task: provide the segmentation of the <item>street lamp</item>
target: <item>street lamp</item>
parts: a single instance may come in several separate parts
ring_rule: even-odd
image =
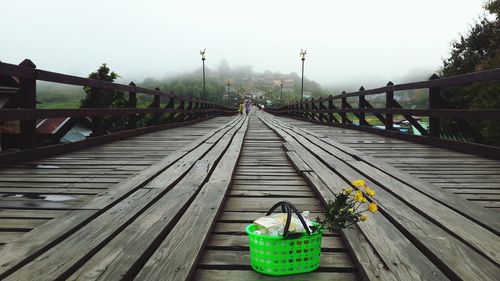
[[[230,80],[226,80],[227,89],[228,97],[229,99],[230,93],[230,89],[231,81]]]
[[[202,58],[203,70],[203,95],[202,99],[206,100],[206,92],[205,75],[205,55],[206,49],[202,50],[204,51],[200,51],[200,54]]]
[[[303,102],[303,97],[304,91],[303,93],[304,76],[304,66],[305,56],[307,53],[305,49],[303,50],[301,49],[300,53],[302,64],[302,74],[301,91],[301,102]]]
[[[283,80],[280,80],[280,93],[281,91],[280,96],[280,102],[283,103]]]

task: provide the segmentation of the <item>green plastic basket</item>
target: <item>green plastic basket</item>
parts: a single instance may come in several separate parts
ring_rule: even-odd
[[[320,265],[321,243],[322,233],[318,232],[310,234],[304,233],[300,234],[296,237],[290,238],[291,235],[287,235],[289,223],[285,227],[285,231],[283,236],[268,236],[255,233],[257,225],[251,224],[246,227],[246,232],[249,238],[250,258],[251,267],[256,271],[263,274],[280,276],[281,275],[288,275],[309,272],[316,270]],[[282,201],[288,204],[290,202]],[[276,206],[283,202],[279,202]],[[272,212],[272,208],[268,214]]]

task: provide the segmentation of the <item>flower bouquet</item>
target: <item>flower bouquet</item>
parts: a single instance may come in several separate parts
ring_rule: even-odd
[[[351,184],[358,189],[356,191],[351,187],[344,188],[340,193],[334,195],[336,200],[329,200],[326,207],[324,220],[318,217],[316,219],[318,230],[322,230],[327,229],[332,232],[338,231],[349,226],[361,221],[365,221],[368,219],[367,212],[375,213],[378,209],[377,203],[372,202],[368,203],[367,197],[374,197],[377,193],[368,186],[364,180],[355,180]]]

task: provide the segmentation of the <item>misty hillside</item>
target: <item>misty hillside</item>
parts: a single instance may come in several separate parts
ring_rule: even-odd
[[[280,99],[281,81],[283,85],[283,100],[291,101],[300,99],[301,77],[296,73],[285,74],[278,72],[265,71],[260,73],[253,71],[252,66],[244,66],[232,68],[224,59],[217,69],[206,68],[206,92],[209,100],[230,104],[229,98],[223,96],[228,94],[228,90],[231,97],[243,97],[247,95],[257,95],[260,99],[275,103]],[[202,74],[202,68],[190,73],[186,73],[160,79],[150,77],[143,80],[138,86],[152,89],[157,87],[166,92],[172,92],[180,96],[200,97],[203,91]],[[40,103],[37,108],[78,108],[80,100],[86,95],[81,87],[63,86],[50,83],[39,83],[37,98]],[[322,88],[320,84],[305,77],[304,82],[304,92],[314,97],[327,96],[327,92]],[[152,97],[146,95],[138,95],[139,106],[145,106]],[[228,81],[230,85],[228,89]]]

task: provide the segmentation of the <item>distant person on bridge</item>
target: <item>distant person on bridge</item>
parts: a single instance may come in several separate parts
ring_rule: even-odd
[[[238,112],[241,114],[239,115],[243,114],[243,110],[244,104],[242,103],[240,103]]]
[[[245,109],[246,115],[249,115],[251,109],[251,105],[249,100],[246,100],[245,103]]]

